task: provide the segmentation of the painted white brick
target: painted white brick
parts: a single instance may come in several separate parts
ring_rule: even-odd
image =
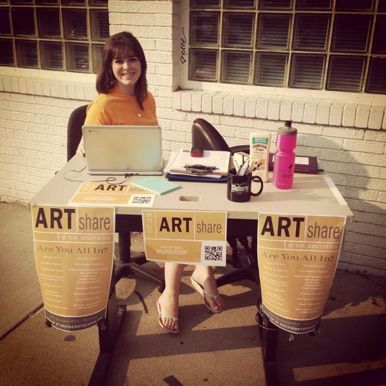
[[[370,107],[365,105],[359,105],[357,108],[356,116],[355,121],[355,126],[358,127],[363,128],[367,128],[370,112]]]
[[[189,91],[185,91],[181,93],[181,106],[183,110],[187,111],[191,111],[192,107],[192,93]]]
[[[343,113],[342,124],[344,126],[354,126],[356,115],[357,105],[355,104],[346,104],[343,109]]]
[[[223,100],[224,94],[223,96],[220,92],[219,94],[214,95],[213,100],[213,113],[218,114],[222,114],[223,112]]]
[[[267,116],[268,119],[277,120],[279,119],[280,110],[280,106],[281,100],[272,98],[269,101],[268,105]]]
[[[192,111],[199,112],[197,111],[201,111],[202,107],[202,94],[200,93],[194,92],[196,93],[192,93]]]
[[[258,98],[256,102],[256,117],[264,119],[267,118],[268,108],[269,99],[267,98]]]
[[[252,118],[256,116],[256,98],[247,98],[245,102],[245,115],[246,117],[250,117]]]
[[[320,102],[317,105],[316,118],[315,120],[317,124],[328,124],[329,120],[330,108],[330,103]]]
[[[241,96],[238,96],[234,98],[234,115],[239,116],[245,116],[245,106],[246,98]]]
[[[370,114],[368,123],[368,127],[371,129],[380,129],[382,126],[382,121],[384,113],[384,106],[380,106],[374,105],[371,107]]]
[[[203,93],[202,98],[202,112],[207,113],[212,113],[212,95],[209,93]]]
[[[303,122],[310,123],[315,123],[316,118],[316,114],[317,104],[314,102],[306,102],[304,110],[303,121]]]
[[[366,130],[364,135],[364,139],[366,140],[373,141],[377,141],[386,143],[386,131],[380,130],[375,130],[377,131],[371,130]]]
[[[181,109],[182,105],[181,100],[181,93],[179,92],[174,92],[172,96],[172,102],[173,108],[174,110],[178,110]]]
[[[280,104],[280,113],[279,118],[284,121],[287,120],[291,120],[292,118],[292,102],[288,100],[282,100]]]
[[[226,125],[234,127],[247,128],[252,128],[254,127],[253,123],[253,119],[248,119],[239,117],[229,116],[220,116],[220,124],[222,125]]]
[[[386,192],[379,192],[378,194],[377,201],[381,202],[386,203]]]
[[[292,112],[292,120],[296,122],[303,122],[304,111],[305,107],[305,102],[301,100],[298,100],[293,103]]]
[[[223,114],[226,115],[233,115],[234,111],[234,97],[231,95],[226,95],[223,99]]]
[[[333,103],[330,107],[329,121],[329,125],[335,125],[339,126],[342,124],[343,110],[343,104],[337,103]]]
[[[331,137],[351,138],[354,139],[363,139],[365,134],[365,131],[361,129],[350,129],[346,128],[330,127],[323,127],[323,135],[325,135]]]
[[[384,144],[380,142],[370,141],[364,141],[349,139],[345,139],[343,145],[343,149],[353,151],[369,153],[378,153],[382,154],[384,150]]]
[[[302,137],[303,141],[303,145],[306,146],[325,148],[334,149],[341,149],[343,144],[343,139],[339,138],[329,138],[317,135],[303,135]]]

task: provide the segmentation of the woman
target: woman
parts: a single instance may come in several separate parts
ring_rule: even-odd
[[[136,38],[130,32],[120,32],[110,37],[104,46],[102,65],[97,77],[96,88],[99,94],[97,98],[88,106],[85,124],[116,125],[158,125],[154,98],[148,90],[146,77],[147,63],[142,47]],[[181,277],[184,266],[179,264],[165,263],[165,289],[157,302],[159,316],[158,321],[161,327],[171,333],[179,333],[178,314],[178,302]],[[212,268],[198,265],[191,278],[193,287],[204,297],[204,304],[213,312],[217,313],[222,311],[223,303],[218,292]],[[84,154],[83,137],[76,152]]]
[[[104,46],[102,64],[96,80],[96,88],[99,94],[97,98],[88,106],[85,124],[116,125],[158,125],[154,97],[148,90],[146,76],[147,64],[143,49],[137,39],[129,32],[120,32],[110,37]],[[83,143],[83,137],[76,152],[84,154]]]

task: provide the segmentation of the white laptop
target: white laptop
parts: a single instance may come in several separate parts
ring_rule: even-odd
[[[82,129],[85,153],[89,174],[108,175],[162,175],[163,169],[161,131],[159,126],[105,125],[84,125]]]

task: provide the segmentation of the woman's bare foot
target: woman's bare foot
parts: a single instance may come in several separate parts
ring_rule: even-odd
[[[164,291],[159,298],[157,302],[157,306],[159,315],[159,323],[162,328],[171,333],[179,333],[178,306],[178,298],[176,299],[173,295],[169,295]]]

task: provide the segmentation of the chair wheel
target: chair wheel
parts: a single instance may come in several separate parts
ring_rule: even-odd
[[[165,284],[160,284],[159,286],[158,284],[158,289],[159,293],[162,293],[163,292],[165,288]]]

